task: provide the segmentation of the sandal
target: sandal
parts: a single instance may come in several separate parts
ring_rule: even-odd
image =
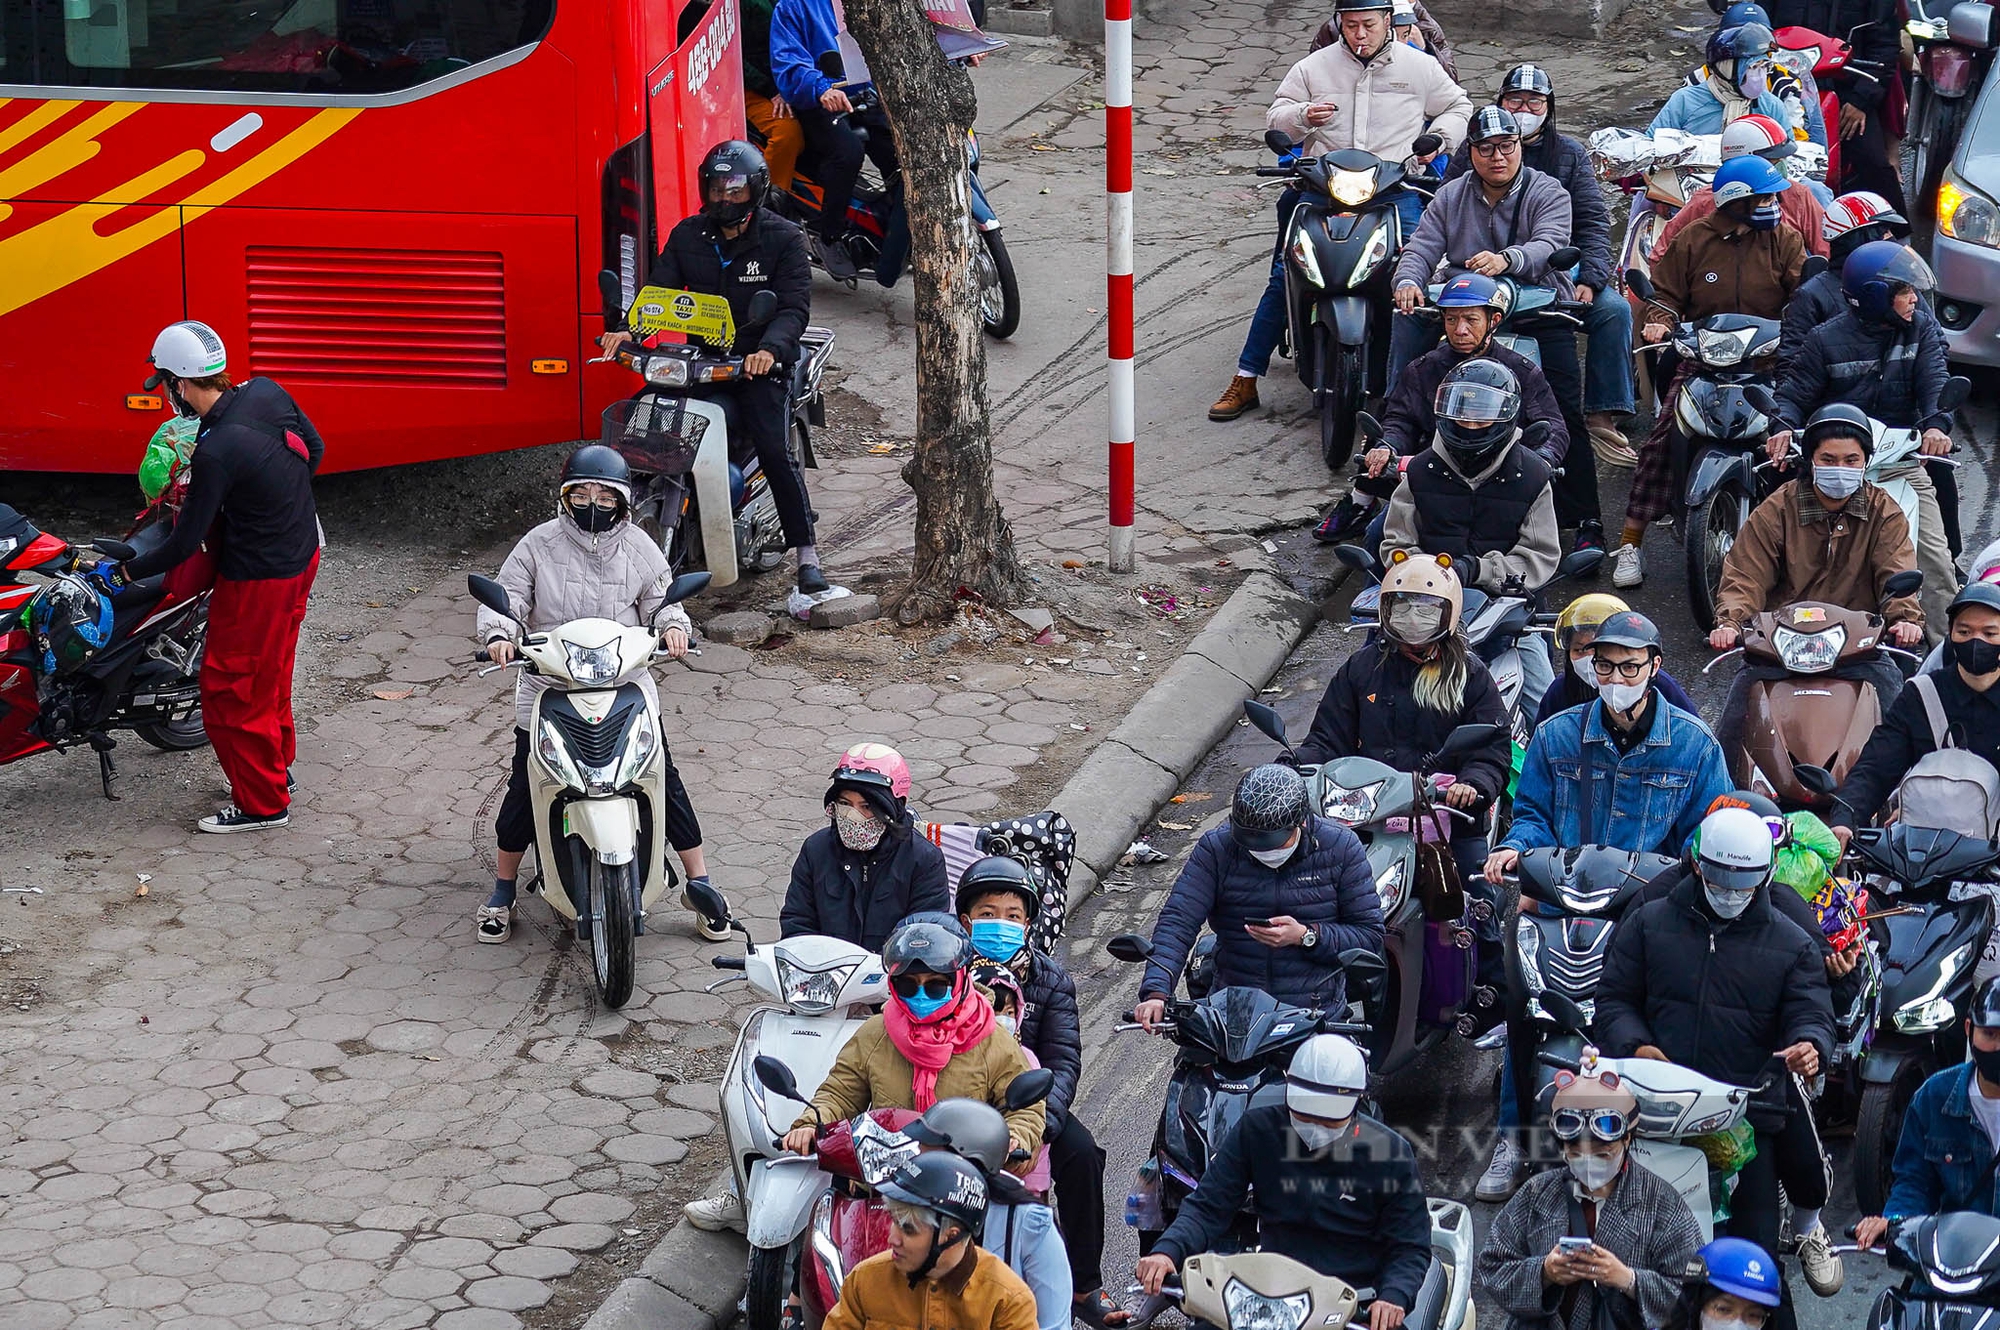
[[[485,944],[499,944],[507,942],[511,935],[511,924],[512,906],[489,906],[480,907],[476,916],[477,940]]]
[[[1073,1302],[1073,1315],[1076,1320],[1100,1330],[1122,1330],[1133,1323],[1133,1314],[1124,1308],[1101,1287],[1092,1293],[1087,1294]]]

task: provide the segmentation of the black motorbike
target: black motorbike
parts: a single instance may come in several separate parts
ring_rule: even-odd
[[[1287,344],[1301,382],[1312,392],[1319,415],[1321,452],[1328,467],[1338,469],[1350,458],[1365,394],[1385,392],[1393,272],[1405,242],[1397,201],[1408,192],[1429,198],[1438,182],[1435,176],[1354,148],[1315,157],[1294,155],[1297,146],[1279,130],[1266,133],[1266,144],[1282,158],[1279,166],[1258,168],[1257,176],[1292,180],[1302,196],[1282,239],[1286,277],[1288,320]]]
[[[1976,1330],[1993,1322],[2000,1313],[2000,1219],[1965,1211],[1910,1218],[1894,1228],[1886,1240],[1888,1265],[1906,1275],[1901,1287],[1885,1289],[1878,1297],[1866,1321],[1867,1330]]]
[[[1371,1027],[1314,1009],[1284,1004],[1259,989],[1224,986],[1191,1000],[1169,999],[1165,1022],[1157,1027],[1179,1050],[1148,1160],[1141,1167],[1133,1195],[1128,1199],[1127,1222],[1138,1229],[1141,1254],[1148,1252],[1199,1183],[1214,1149],[1249,1109],[1285,1102],[1285,1072],[1297,1048],[1316,1033],[1336,1033],[1366,1037]],[[1351,983],[1379,982],[1383,964],[1376,954],[1355,948],[1339,956]],[[1152,953],[1149,940],[1133,933],[1110,938],[1106,948],[1119,960],[1143,964]],[[1242,1251],[1257,1244],[1257,1223],[1253,1209],[1237,1216],[1228,1239],[1212,1250]],[[1120,1030],[1139,1030],[1129,1015]]]
[[[1984,88],[1996,45],[2000,45],[2000,16],[1990,4],[1963,0],[1908,0],[1905,33],[1914,45],[1917,77],[1912,81],[1906,118],[1907,129],[1898,158],[1913,228],[1912,243],[1929,254],[1938,220],[1936,208],[1941,183],[1962,137],[1980,89]]]

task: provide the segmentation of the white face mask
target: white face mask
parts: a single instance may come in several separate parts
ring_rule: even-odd
[[[1720,918],[1731,921],[1743,914],[1755,896],[1755,890],[1723,889],[1711,887],[1704,883],[1704,894],[1711,907]]]
[[[1753,1330],[1749,1322],[1740,1318],[1715,1316],[1704,1311],[1701,1316],[1702,1330]]]
[[[1571,668],[1576,677],[1593,693],[1598,692],[1598,684],[1594,669],[1592,657],[1587,654],[1581,658],[1571,660]]]
[[[1272,850],[1250,850],[1249,854],[1261,864],[1269,868],[1275,869],[1280,867],[1291,858],[1296,848],[1295,844]]]
[[[1546,120],[1546,114],[1537,114],[1524,111],[1516,111],[1514,117],[1524,140],[1532,137],[1539,132]]]
[[[1343,1128],[1305,1121],[1294,1115],[1290,1119],[1293,1129],[1307,1149],[1315,1153],[1327,1148],[1341,1135]]]
[[[1854,494],[1862,485],[1865,475],[1865,468],[1826,466],[1816,464],[1813,468],[1814,487],[1830,499],[1843,500]]]
[[[1415,646],[1427,644],[1437,637],[1443,624],[1444,606],[1436,603],[1415,602],[1399,597],[1390,606],[1385,627],[1388,635],[1397,642]]]
[[[1573,1176],[1582,1187],[1593,1192],[1609,1184],[1618,1174],[1624,1162],[1624,1153],[1622,1149],[1612,1154],[1587,1154],[1567,1155],[1566,1162]]]
[[[1600,697],[1608,708],[1621,714],[1629,713],[1642,699],[1650,684],[1650,679],[1629,683],[1620,681],[1604,683],[1599,688]]]

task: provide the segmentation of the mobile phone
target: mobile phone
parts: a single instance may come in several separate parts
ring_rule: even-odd
[[[1246,924],[1253,927],[1268,928],[1276,926],[1273,920],[1266,918],[1251,918],[1246,920]]]
[[[1594,1248],[1594,1241],[1588,1237],[1568,1236],[1563,1236],[1558,1239],[1558,1251],[1565,1255],[1573,1255],[1587,1253]]]

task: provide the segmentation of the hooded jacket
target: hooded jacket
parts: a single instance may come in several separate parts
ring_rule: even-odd
[[[1351,654],[1338,670],[1321,699],[1309,734],[1297,751],[1301,764],[1323,763],[1344,756],[1366,756],[1403,771],[1413,771],[1439,748],[1457,725],[1491,723],[1502,727],[1493,743],[1455,759],[1452,770],[1458,779],[1479,789],[1483,806],[1499,794],[1511,776],[1511,742],[1506,727],[1506,711],[1485,662],[1468,652],[1468,672],[1463,704],[1454,714],[1419,706],[1412,691],[1420,666],[1398,650],[1366,647]],[[1467,810],[1478,816],[1484,809]]]
[[[878,1014],[866,1020],[840,1052],[811,1101],[824,1123],[848,1120],[876,1107],[915,1110],[913,1066],[889,1036],[883,1016]],[[935,1099],[970,1098],[999,1108],[1007,1119],[1010,1137],[1018,1147],[1034,1152],[1044,1138],[1045,1116],[1041,1102],[1010,1111],[1003,1106],[1006,1088],[1018,1074],[1032,1069],[1017,1039],[998,1024],[982,1041],[952,1056],[937,1074]],[[792,1128],[816,1125],[810,1109],[793,1121]]]
[[[578,618],[605,618],[630,627],[652,623],[673,576],[661,549],[629,521],[596,535],[583,532],[568,516],[558,516],[532,529],[514,546],[495,579],[507,590],[511,606],[533,632],[543,632]],[[531,729],[535,700],[550,682],[521,670],[516,683],[517,726],[524,731]],[[502,639],[518,642],[518,628],[509,620],[482,606],[478,611],[475,634],[483,645]],[[679,605],[667,608],[657,620],[662,629],[675,626],[692,637],[692,624]],[[637,681],[655,709],[660,708],[657,687],[650,670],[641,673]]]
[[[1612,285],[1609,211],[1585,146],[1579,140],[1556,131],[1556,101],[1551,97],[1547,118],[1535,136],[1522,142],[1522,165],[1546,174],[1562,185],[1571,201],[1570,243],[1581,251],[1579,283],[1601,293]],[[1471,172],[1471,146],[1462,143],[1452,156],[1444,178],[1449,181]]]
[[[1412,459],[1390,501],[1378,556],[1387,562],[1395,551],[1466,554],[1476,558],[1476,567],[1465,581],[1492,594],[1500,594],[1511,577],[1530,590],[1543,586],[1553,578],[1562,555],[1547,464],[1517,444],[1504,451],[1483,473],[1466,477],[1448,451],[1435,445]],[[1512,535],[1493,537],[1475,521],[1465,550],[1451,550],[1439,534],[1453,515],[1434,510],[1440,501],[1433,494],[1448,491],[1459,495],[1471,517],[1491,522],[1499,510],[1481,513],[1480,502],[1504,491],[1517,498],[1531,492],[1524,517]]]
[[[914,912],[953,910],[944,855],[937,846],[916,833],[907,810],[891,826],[874,849],[865,853],[848,849],[830,824],[809,835],[797,855],[780,916],[781,937],[815,934],[840,938],[872,951],[879,951],[898,922]]]
[[[1479,252],[1503,254],[1509,263],[1504,274],[1518,281],[1550,287],[1564,300],[1574,295],[1568,272],[1551,269],[1548,261],[1555,251],[1571,244],[1572,197],[1559,179],[1524,165],[1498,204],[1487,204],[1482,181],[1471,171],[1441,186],[1424,212],[1423,219],[1399,258],[1392,285],[1425,287],[1434,280],[1447,281],[1465,271],[1463,264]]]
[[[1313,52],[1292,66],[1277,90],[1266,118],[1267,128],[1283,131],[1309,156],[1355,147],[1394,162],[1407,157],[1416,138],[1428,131],[1441,137],[1448,151],[1462,139],[1473,110],[1469,98],[1431,55],[1392,39],[1365,65],[1340,41]],[[1310,104],[1331,100],[1338,108],[1331,120],[1314,129],[1305,124],[1305,110]]]
[[[1917,566],[1908,523],[1900,507],[1884,489],[1867,482],[1838,509],[1828,513],[1808,481],[1787,481],[1754,509],[1725,558],[1716,596],[1715,622],[1741,629],[1756,614],[1809,599],[1869,613],[1881,608],[1886,622],[1925,622],[1917,596],[1900,597],[1883,606],[1882,591],[1891,575]]]
[[[1806,251],[1804,239],[1795,230],[1782,224],[1762,232],[1717,210],[1686,228],[1672,245],[1656,252],[1651,272],[1655,293],[1648,307],[1667,312],[1668,320],[1696,321],[1720,313],[1737,313],[1778,320],[1799,283]],[[1642,310],[1642,321],[1651,322],[1657,316]]]
[[[1789,226],[1800,234],[1809,253],[1825,256],[1829,253],[1828,243],[1824,237],[1825,209],[1803,181],[1797,181],[1776,195],[1781,211],[1781,226]],[[1690,225],[1716,211],[1713,189],[1705,184],[1668,221],[1655,241],[1651,256],[1661,255],[1673,240]]]
[[[919,1279],[915,1285],[894,1266],[892,1254],[884,1250],[858,1263],[843,1281],[839,1300],[826,1316],[823,1330],[1038,1330],[1036,1298],[1022,1279],[992,1252],[975,1247],[965,1260],[942,1279]]]
[[[1938,400],[1949,377],[1946,347],[1938,320],[1920,302],[1909,328],[1862,320],[1854,310],[1844,308],[1831,320],[1807,332],[1776,385],[1784,428],[1797,430],[1821,407],[1836,402],[1852,404],[1890,428],[1951,431],[1953,415],[1938,409]]]

